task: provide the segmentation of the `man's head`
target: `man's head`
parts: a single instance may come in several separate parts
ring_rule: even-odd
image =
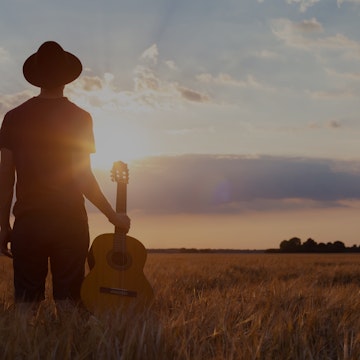
[[[23,66],[23,73],[27,81],[33,85],[41,88],[50,89],[65,85],[76,79],[80,74],[82,70],[82,65],[79,59],[74,55],[63,50],[59,44],[53,41],[47,41],[41,45],[37,52],[30,56],[25,62]]]

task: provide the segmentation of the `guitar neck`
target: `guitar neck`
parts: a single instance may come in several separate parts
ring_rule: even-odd
[[[112,171],[112,179],[117,182],[116,205],[116,212],[126,214],[127,210],[127,194],[128,172],[127,165],[120,161],[114,163]],[[126,232],[119,227],[115,227],[114,242],[114,249],[121,249],[125,250]]]
[[[127,184],[118,182],[117,185],[116,207],[116,211],[122,213],[126,213],[127,209]],[[115,234],[114,241],[116,245],[117,243],[116,247],[123,247],[124,245],[122,244],[125,239],[126,235],[122,229],[118,227],[115,227]]]
[[[116,206],[116,210],[117,212],[126,213],[127,209],[127,184],[118,182],[117,185],[117,189]]]

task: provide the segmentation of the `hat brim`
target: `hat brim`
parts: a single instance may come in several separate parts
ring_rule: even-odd
[[[64,51],[65,55],[65,61],[61,65],[56,68],[47,69],[46,71],[38,65],[37,58],[37,53],[33,54],[24,62],[23,69],[23,73],[26,80],[31,84],[38,87],[47,88],[52,88],[67,84],[73,81],[78,78],[82,71],[82,65],[79,59],[74,55],[68,52]]]

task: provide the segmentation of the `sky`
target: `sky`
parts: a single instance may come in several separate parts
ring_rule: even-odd
[[[97,151],[91,158],[94,170],[106,195],[114,203],[117,188],[110,180],[109,171],[114,161],[123,160],[129,165],[128,212],[132,219],[131,235],[137,237],[148,248],[169,248],[176,247],[258,249],[277,247],[282,240],[296,236],[305,241],[310,237],[319,242],[343,241],[347,246],[360,245],[360,102],[360,0],[102,0],[64,0],[60,2],[44,0],[3,0],[0,20],[0,119],[9,110],[37,93],[38,89],[27,83],[22,74],[22,64],[44,41],[54,40],[81,59],[84,69],[79,79],[66,87],[66,96],[92,114]],[[113,231],[110,223],[88,203],[91,236]]]

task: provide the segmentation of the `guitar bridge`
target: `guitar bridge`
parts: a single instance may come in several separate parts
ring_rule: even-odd
[[[137,297],[137,292],[135,291],[125,289],[121,288],[105,287],[100,287],[99,289],[101,293],[105,293],[122,296],[129,297]]]

